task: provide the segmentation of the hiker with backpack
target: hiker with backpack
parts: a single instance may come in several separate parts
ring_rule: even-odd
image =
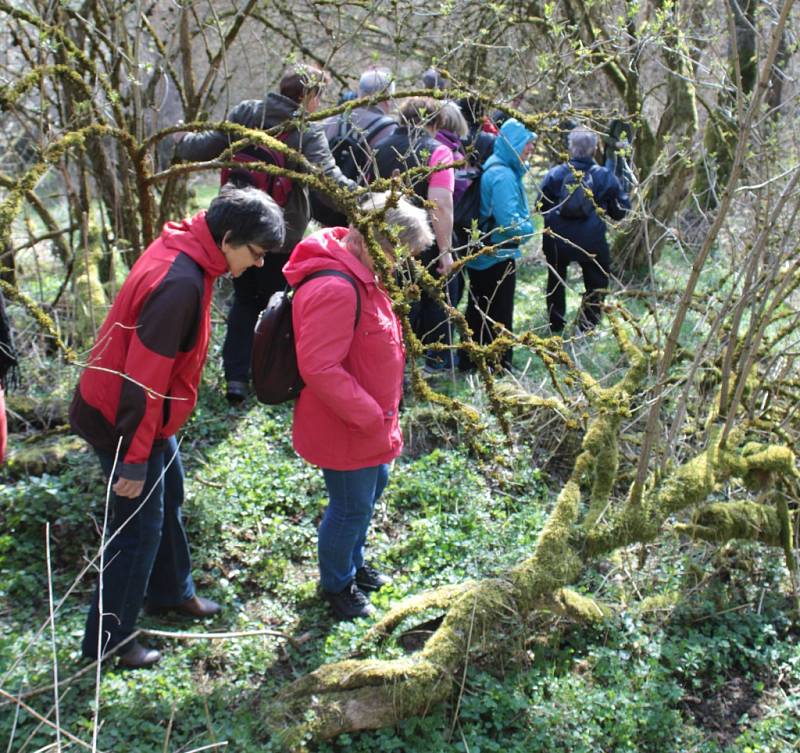
[[[550,329],[553,334],[561,333],[565,327],[566,301],[565,283],[569,264],[575,262],[581,266],[585,290],[577,320],[578,332],[594,328],[601,318],[604,293],[609,284],[610,253],[606,237],[606,217],[620,221],[630,208],[629,197],[611,171],[596,164],[594,158],[598,142],[598,136],[586,127],[575,127],[568,135],[569,161],[553,168],[546,174],[541,186],[541,206],[545,221],[543,249],[548,266],[546,298]]]
[[[487,346],[496,339],[498,326],[513,332],[514,299],[516,283],[516,264],[521,255],[520,246],[532,238],[534,231],[526,192],[523,180],[529,168],[528,160],[533,151],[537,136],[516,119],[510,118],[504,122],[494,143],[493,155],[484,164],[480,180],[480,222],[488,244],[487,250],[466,263],[470,286],[465,317],[476,343]],[[475,364],[462,348],[458,367],[463,371],[474,370]],[[509,347],[502,355],[501,362],[505,368],[511,368],[512,351]]]
[[[304,384],[294,409],[293,446],[301,457],[322,469],[330,500],[319,528],[318,547],[321,593],[338,617],[348,620],[373,613],[366,594],[389,582],[388,578],[364,562],[364,545],[374,506],[386,486],[390,462],[400,454],[403,442],[398,419],[405,359],[403,335],[392,301],[375,271],[375,265],[362,232],[353,227],[324,229],[309,236],[296,246],[283,272],[295,291],[291,308],[297,363]],[[434,241],[426,212],[402,198],[393,199],[386,193],[369,195],[362,208],[374,212],[397,233],[399,242],[407,253],[418,254]],[[388,237],[377,236],[387,260],[396,264],[398,249],[391,247]]]
[[[429,214],[436,241],[423,254],[420,259],[434,278],[446,278],[445,296],[453,295],[457,284],[449,277],[454,261],[452,249],[455,173],[450,166],[454,162],[452,149],[434,138],[440,129],[440,107],[435,100],[424,97],[408,98],[400,108],[400,126],[378,146],[375,158],[376,177],[389,178],[398,170],[420,199],[428,200],[434,205]],[[424,292],[409,316],[415,333],[425,344],[443,343],[449,345],[450,330],[446,311],[436,299]],[[448,350],[444,351],[429,349],[425,357],[426,368],[435,371],[449,369],[453,364],[453,354]],[[440,169],[432,171],[413,169],[426,167]]]
[[[284,178],[262,183],[267,180],[266,173],[246,170],[246,160],[257,159],[283,165],[284,158],[279,152],[252,147],[237,155],[243,162],[243,169],[223,173],[223,179],[232,179],[238,186],[249,182],[270,194],[283,209],[286,223],[285,243],[278,253],[267,257],[263,266],[249,271],[234,281],[234,292],[223,349],[223,364],[227,384],[226,395],[231,403],[241,402],[248,394],[253,330],[260,311],[265,307],[272,293],[284,288],[286,283],[281,270],[294,246],[302,239],[311,216],[308,186]],[[305,122],[304,118],[319,108],[321,96],[328,79],[325,72],[311,65],[299,64],[290,68],[281,79],[278,92],[269,92],[264,100],[247,100],[240,103],[230,112],[227,120],[253,129],[268,130],[284,127],[276,136],[288,146],[299,152],[322,173],[335,181],[338,187],[355,190],[357,184],[342,173],[334,160],[321,124]],[[199,161],[215,159],[238,138],[219,131],[186,134],[176,147],[176,156],[184,160]],[[290,162],[284,165],[291,169],[304,169]]]
[[[374,151],[378,144],[393,132],[397,126],[397,120],[389,115],[393,105],[391,97],[396,89],[392,73],[387,68],[371,68],[363,73],[358,81],[358,98],[386,95],[390,98],[344,112],[327,120],[323,124],[333,157],[344,175],[363,186],[368,185],[374,177],[372,167]],[[324,227],[346,227],[350,222],[340,211],[327,205],[322,197],[312,190],[312,217]]]
[[[276,203],[260,189],[225,186],[208,208],[189,219],[165,224],[162,234],[141,255],[126,278],[100,330],[70,405],[70,421],[73,431],[92,445],[105,475],[111,479],[107,529],[103,531],[104,554],[101,577],[88,614],[82,648],[83,655],[94,660],[114,650],[121,665],[130,668],[149,667],[160,660],[161,654],[132,640],[141,607],[150,614],[168,611],[195,618],[210,617],[221,610],[218,604],[195,594],[188,541],[182,519],[184,475],[175,435],[193,411],[210,339],[213,284],[216,278],[229,272],[235,279],[252,267],[261,267],[268,254],[281,247],[285,236],[283,215]]]

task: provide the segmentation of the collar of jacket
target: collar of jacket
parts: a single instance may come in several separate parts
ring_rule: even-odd
[[[595,165],[595,161],[590,157],[588,158],[578,158],[570,159],[569,163],[578,169],[584,172],[591,168],[591,167]]]
[[[207,274],[213,278],[219,277],[229,271],[226,258],[212,237],[206,221],[206,211],[204,210],[191,217],[180,222],[167,222],[162,231],[162,239],[165,246],[181,251],[194,260]]]

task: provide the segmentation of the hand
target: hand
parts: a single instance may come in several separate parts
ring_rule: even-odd
[[[454,263],[454,259],[451,252],[447,251],[440,255],[437,270],[442,276],[448,276],[452,269]]]
[[[145,480],[132,480],[119,477],[113,486],[112,489],[118,496],[130,498],[138,498],[142,493],[144,486]]]

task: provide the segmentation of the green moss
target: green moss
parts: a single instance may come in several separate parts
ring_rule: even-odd
[[[758,541],[773,546],[781,546],[781,523],[774,507],[747,501],[713,503],[703,506],[693,515],[691,524],[678,524],[675,529],[680,533],[711,542],[723,543],[732,539],[742,539]]]

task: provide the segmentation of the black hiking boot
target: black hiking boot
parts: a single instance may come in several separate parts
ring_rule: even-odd
[[[369,602],[365,594],[360,591],[354,579],[346,588],[339,592],[322,591],[322,596],[330,605],[334,613],[339,619],[352,620],[358,617],[366,617],[373,614],[374,608]]]
[[[368,565],[364,565],[356,571],[355,578],[355,583],[360,590],[366,592],[372,592],[378,590],[392,582],[391,578]]]

